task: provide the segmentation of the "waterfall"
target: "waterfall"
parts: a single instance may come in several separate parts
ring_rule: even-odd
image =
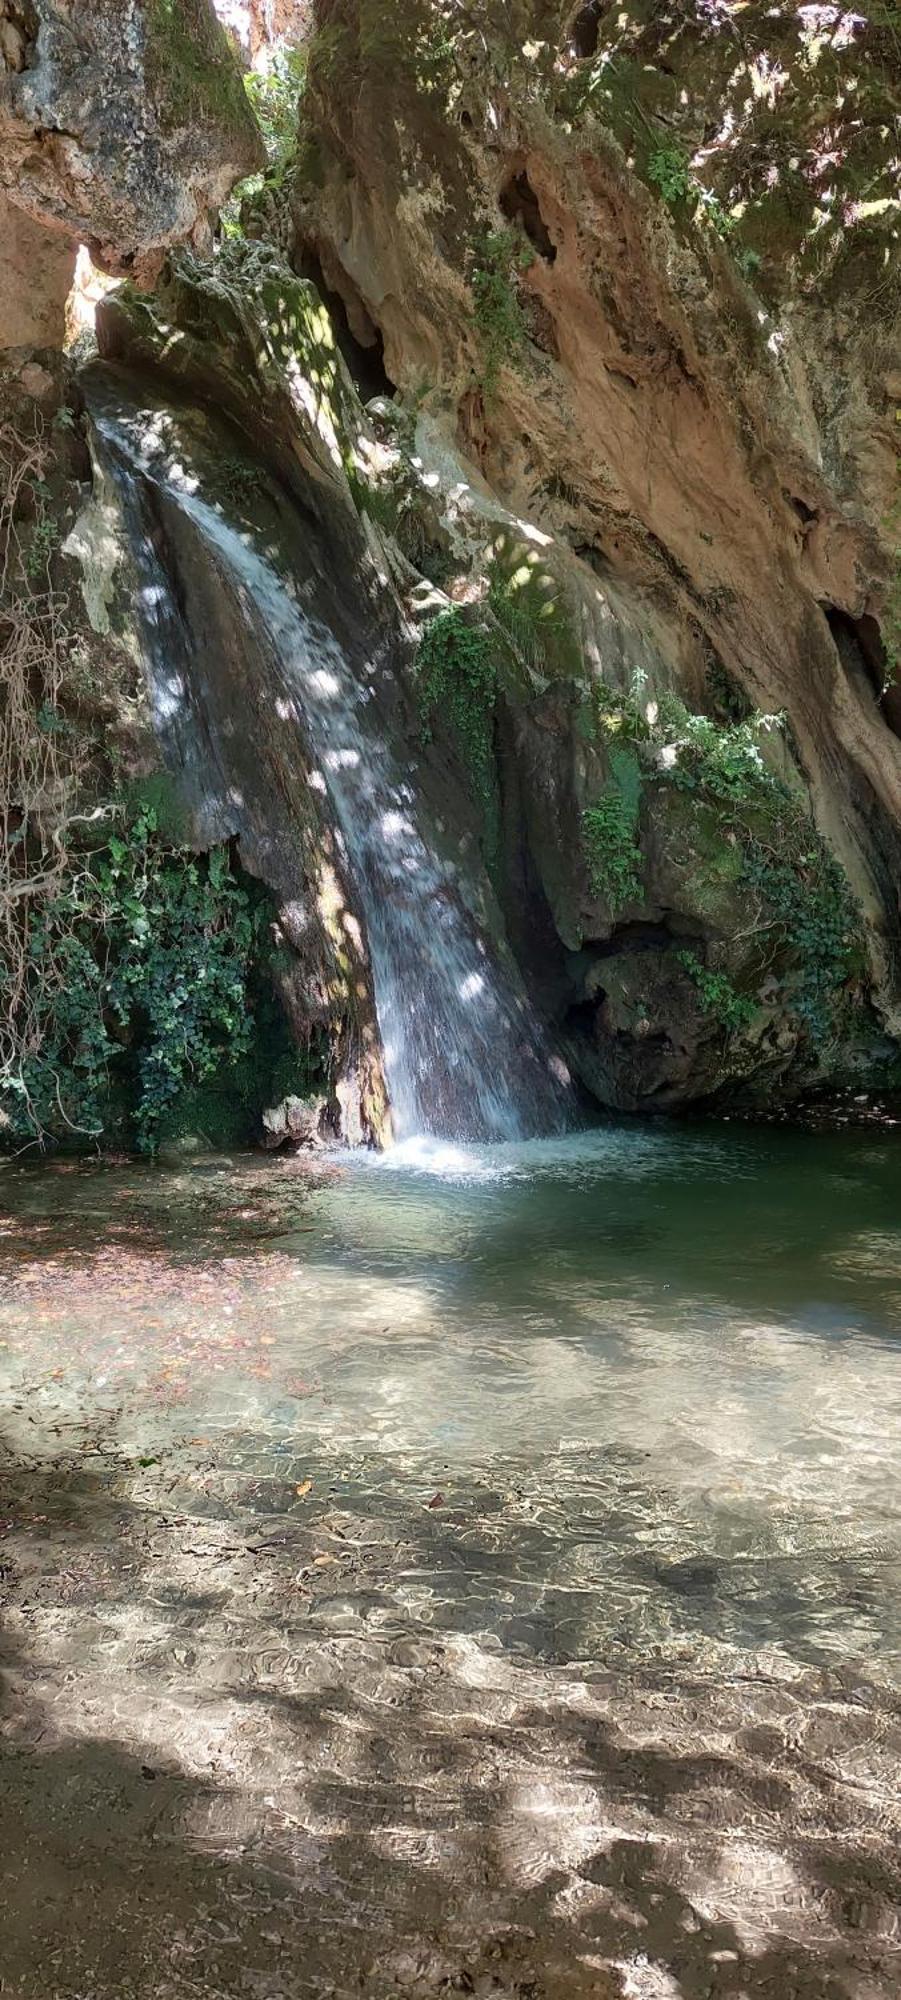
[[[138,616],[146,667],[163,737],[171,733],[173,670],[168,638],[174,617],[171,579],[135,504],[135,492],[154,487],[191,527],[219,573],[228,577],[242,620],[267,642],[267,655],[277,661],[277,677],[246,691],[247,703],[271,701],[281,728],[300,730],[315,767],[310,779],[328,803],[364,917],[395,1137],[425,1134],[447,1139],[513,1139],[561,1130],[574,1121],[572,1092],[564,1066],[547,1045],[515,972],[468,905],[455,870],[430,839],[427,810],[404,761],[392,746],[373,691],[329,626],[320,560],[314,614],[295,578],[273,559],[267,537],[231,523],[220,506],[205,497],[180,431],[177,453],[166,447],[159,406],[137,401],[129,409],[118,375],[113,389],[92,384],[87,391],[99,461],[117,488],[140,586]],[[353,590],[353,578],[334,578],[334,592]],[[180,717],[182,756],[190,724]],[[194,650],[203,651],[203,634],[194,633]]]

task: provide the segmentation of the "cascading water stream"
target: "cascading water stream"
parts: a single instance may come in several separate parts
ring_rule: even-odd
[[[161,446],[158,412],[121,408],[121,400],[93,392],[90,396],[97,451],[121,497],[132,553],[142,579],[140,615],[151,688],[171,702],[172,664],[167,656],[165,607],[172,583],[135,510],[135,484],[155,486],[190,524],[232,586],[246,625],[264,632],[282,684],[271,694],[248,687],[247,700],[274,698],[282,725],[300,729],[317,767],[312,778],[330,804],[364,916],[395,1136],[419,1133],[450,1139],[510,1139],[562,1130],[575,1121],[574,1100],[565,1067],[549,1048],[517,982],[468,906],[452,869],[429,841],[424,808],[387,740],[373,695],[326,624],[301,605],[294,581],[285,579],[246,529],[237,530],[198,489],[198,478]]]

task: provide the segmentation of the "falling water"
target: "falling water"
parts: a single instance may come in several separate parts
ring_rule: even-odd
[[[318,767],[312,779],[330,801],[366,924],[386,1076],[396,1137],[420,1133],[452,1139],[509,1139],[561,1130],[573,1122],[573,1099],[564,1065],[548,1048],[512,969],[502,965],[495,947],[463,899],[457,877],[429,840],[422,803],[392,752],[372,695],[328,627],[302,607],[293,580],[285,580],[243,527],[239,532],[197,489],[199,481],[184,470],[181,438],[178,464],[162,447],[159,412],[124,412],[96,393],[91,397],[98,449],[123,497],[133,495],[135,475],[162,491],[187,519],[232,583],[248,627],[263,630],[278,659],[283,688],[279,714],[303,734]],[[143,580],[142,615],[150,676],[171,687],[171,664],[164,656],[165,623],[158,610],[171,585],[146,533],[133,551]]]

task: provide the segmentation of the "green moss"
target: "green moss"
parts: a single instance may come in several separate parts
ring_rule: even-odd
[[[144,11],[145,39],[145,72],[149,91],[155,102],[160,125],[165,129],[188,124],[200,117],[211,116],[240,130],[250,128],[250,114],[243,83],[224,31],[211,9],[183,0],[146,0]]]
[[[490,232],[482,237],[473,255],[471,282],[474,305],[474,320],[479,335],[483,358],[483,385],[489,395],[496,389],[501,366],[512,364],[521,357],[527,341],[527,329],[515,282],[516,273],[528,268],[534,260],[534,253],[525,236],[517,229],[510,228]]]
[[[609,751],[610,779],[594,804],[583,812],[581,820],[583,845],[590,884],[594,893],[604,898],[615,915],[625,904],[640,900],[642,893],[642,856],[638,837],[642,783],[642,774],[637,752],[630,744],[615,744]]]
[[[498,679],[490,633],[471,623],[457,607],[439,614],[425,629],[415,662],[424,736],[431,738],[439,717],[449,726],[465,768],[473,797],[480,810],[486,859],[493,862],[499,837],[499,795],[494,743],[494,729]]]

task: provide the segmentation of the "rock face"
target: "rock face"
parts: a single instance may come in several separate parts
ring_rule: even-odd
[[[330,1051],[329,1130],[353,1144],[380,1137],[385,1109],[365,939],[341,847],[321,807],[310,745],[294,726],[291,693],[271,637],[200,525],[177,505],[177,486],[166,477],[170,461],[185,468],[210,509],[250,541],[255,532],[284,550],[284,565],[302,601],[314,604],[350,646],[372,650],[380,613],[366,568],[364,534],[352,504],[330,409],[340,403],[341,383],[316,407],[305,395],[314,371],[326,367],[327,320],[314,294],[269,258],[237,258],[213,270],[184,257],[167,273],[155,300],[126,289],[109,295],[97,312],[101,356],[83,374],[97,461],[95,502],[79,523],[73,546],[83,566],[86,605],[94,626],[121,623],[132,650],[142,657],[157,739],[199,849],[234,838],[243,866],[271,889],[279,914],[278,994],[298,1044],[324,1035]],[[366,623],[348,595],[345,615],[328,579],[356,575]],[[135,614],[139,604],[155,606],[149,617]]]
[[[181,736],[159,702],[158,736],[192,797],[198,839],[230,840],[277,897],[290,972],[281,995],[299,1037],[323,1033],[336,1056],[328,1122],[351,1139],[386,1130],[369,952],[351,869],[320,805],[318,755],[286,740],[275,667],[246,625],[252,595],[216,572],[172,481],[180,463],[227,524],[273,540],[300,581],[365,680],[372,662],[456,878],[500,957],[511,956],[556,1045],[594,1102],[629,1110],[754,1109],[841,1082],[901,1079],[901,584],[897,552],[897,263],[888,116],[894,74],[892,30],[824,8],[606,5],[449,8],[440,1],[318,0],[297,155],[244,204],[250,247],[159,263],[165,242],[203,239],[208,207],[259,160],[238,77],[210,9],[149,0],[121,7],[0,2],[7,73],[1,112],[21,218],[86,236],[107,268],[158,283],[153,300],[128,286],[98,317],[104,365],[87,385],[97,424],[153,414],[150,460],[134,452],[119,497],[170,607]],[[95,615],[106,616],[100,567],[87,581]],[[248,33],[271,32],[273,10],[250,8]]]
[[[76,257],[74,246],[39,224],[0,193],[0,349],[61,349],[65,331],[66,302],[73,280]]]
[[[425,3],[388,22],[371,0],[320,0],[291,203],[295,263],[323,279],[361,356],[380,354],[387,383],[415,396],[422,419],[456,444],[512,516],[569,553],[571,593],[580,603],[575,646],[500,723],[508,800],[518,788],[519,831],[506,873],[510,907],[532,887],[547,910],[543,970],[591,1046],[594,1086],[606,1101],[667,1103],[741,1084],[696,1031],[730,1010],[709,977],[749,986],[756,1009],[770,1007],[773,1064],[792,1069],[801,1043],[834,1038],[773,998],[786,964],[760,948],[776,921],[770,896],[753,891],[752,824],[736,829],[710,770],[695,769],[695,795],[714,815],[708,828],[672,824],[692,787],[668,785],[665,759],[680,760],[678,720],[642,717],[625,682],[637,671],[652,694],[667,689],[728,733],[750,709],[785,716],[783,771],[851,888],[845,930],[865,943],[866,979],[886,1030],[899,1031],[901,835],[896,477],[897,241],[887,109],[896,75],[892,31],[824,9],[687,7],[474,9],[460,25]],[[617,908],[587,885],[579,833],[585,812],[610,816],[602,746],[585,748],[583,697],[594,591],[594,678],[613,692],[607,711],[635,745],[642,776],[640,885],[627,879]],[[721,883],[698,886],[697,842]],[[762,844],[775,853],[788,836],[777,816]],[[845,958],[845,987],[863,976]]]
[[[215,0],[217,16],[253,62],[263,50],[283,45],[296,46],[310,33],[312,12],[311,0]]]
[[[166,246],[184,241],[197,245],[210,241],[210,220],[235,182],[262,164],[263,149],[228,41],[209,0],[1,0],[0,15],[0,175],[11,200],[36,221],[88,245],[95,260],[108,270],[153,281]]]

